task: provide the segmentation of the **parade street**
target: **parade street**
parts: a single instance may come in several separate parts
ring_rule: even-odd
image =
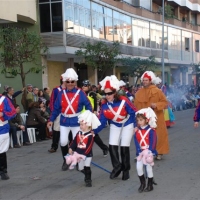
[[[9,149],[7,154],[8,164],[8,174],[11,178],[6,181],[0,180],[0,199],[5,200],[94,200],[181,200],[196,200],[200,198],[200,128],[193,129],[193,119],[194,109],[174,112],[176,118],[175,125],[168,129],[169,133],[170,151],[170,155],[165,155],[161,161],[155,161],[154,174],[155,180],[158,185],[154,186],[154,190],[150,192],[137,193],[140,183],[137,174],[134,160],[135,156],[135,150],[134,141],[132,141],[131,148],[131,162],[130,179],[127,181],[121,181],[121,175],[117,178],[113,180],[109,179],[109,172],[99,168],[92,164],[91,166],[92,174],[92,188],[85,187],[84,176],[82,173],[75,170],[71,171],[61,171],[62,159],[60,149],[55,153],[49,154],[48,150],[51,144],[51,140],[35,143],[31,146],[27,146],[17,149]],[[94,143],[93,154],[93,162],[109,171],[112,171],[110,156],[104,157],[101,149]],[[100,134],[101,138],[108,144],[108,128],[105,128]]]

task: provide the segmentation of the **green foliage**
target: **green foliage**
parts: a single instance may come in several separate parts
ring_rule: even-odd
[[[165,11],[164,10],[165,14],[164,13],[165,20],[167,20],[172,18],[176,18],[178,17],[174,16],[173,7],[169,5],[165,5],[165,9],[164,7]],[[163,12],[162,8],[163,10],[163,7],[159,7],[158,12],[160,14],[162,14]]]
[[[123,67],[121,67],[121,68],[123,72],[128,74],[133,77],[137,77],[135,85],[137,85],[137,83],[139,79],[145,71],[154,71],[156,68],[156,63],[155,58],[154,56],[150,56],[150,57],[146,59],[142,59],[138,57],[134,58],[129,57],[125,58],[123,58],[119,59],[119,64],[120,62]]]
[[[76,55],[83,58],[82,62],[80,63],[84,63],[89,66],[93,68],[93,69],[97,69],[102,72],[100,77],[98,78],[101,80],[104,75],[109,68],[113,68],[116,64],[118,60],[116,57],[119,55],[120,55],[119,44],[120,46],[119,42],[114,42],[111,44],[110,44],[100,41],[101,42],[96,42],[93,44],[89,42],[82,44],[81,48],[75,52],[75,56]]]
[[[42,69],[40,56],[42,50],[44,54],[45,53],[46,53],[48,49],[47,48],[43,43],[41,38],[37,33],[20,28],[14,27],[8,27],[0,29],[0,50],[1,48],[0,57],[0,64],[3,69],[2,69],[1,73],[9,73],[14,76],[20,75],[21,77],[23,86],[25,86],[25,80],[26,74],[31,73],[39,73]],[[31,63],[35,65],[34,67],[28,67],[26,64]]]

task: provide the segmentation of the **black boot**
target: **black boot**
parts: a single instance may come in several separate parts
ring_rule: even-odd
[[[138,176],[140,180],[141,185],[140,186],[138,190],[139,193],[142,193],[144,190],[146,186],[146,181],[144,175],[144,173],[142,176]]]
[[[9,177],[7,173],[7,160],[6,153],[1,153],[0,156],[0,175],[2,180],[8,180],[9,178]]]
[[[118,146],[113,145],[109,145],[109,151],[111,159],[112,165],[114,169],[112,171],[110,175],[110,179],[114,179],[114,178],[118,177],[121,172],[121,164],[119,160]]]
[[[84,167],[85,175],[85,180],[84,178],[85,182],[85,186],[88,187],[92,187],[91,173],[91,171],[90,167]]]
[[[64,157],[65,156],[68,154],[68,145],[64,146],[65,147],[61,146],[62,155],[64,160],[62,167],[63,172],[64,171],[68,170],[68,166],[69,167],[66,163],[66,161]]]
[[[122,178],[122,180],[127,180],[131,177],[129,175],[130,165],[130,154],[129,147],[121,147],[121,152],[122,168],[123,173]]]
[[[143,191],[148,192],[153,190],[153,176],[152,178],[148,178],[148,184],[145,190]]]

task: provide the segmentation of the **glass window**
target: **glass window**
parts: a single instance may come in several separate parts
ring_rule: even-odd
[[[128,44],[132,44],[132,32],[131,21],[131,17],[128,16],[118,12],[114,11],[113,12],[114,29],[114,40],[123,43]]]
[[[200,45],[199,47],[200,43],[200,35],[198,34],[193,34],[193,45],[194,43],[193,47],[194,47],[193,51],[194,63],[199,63],[200,61],[200,53],[199,55],[200,49]]]
[[[80,0],[78,1],[74,0],[71,4],[69,0],[65,1],[65,24],[66,30],[67,32],[81,34],[91,37],[91,19],[90,4],[89,0]]]
[[[52,31],[54,32],[59,31],[63,31],[62,13],[62,4],[61,2],[59,3],[53,3],[51,4],[52,16]]]
[[[181,30],[169,27],[168,28],[168,51],[169,49],[168,53],[169,59],[180,60],[181,60]]]
[[[133,45],[136,46],[150,47],[150,43],[149,28],[149,22],[137,19],[133,19],[132,21],[133,25]]]
[[[182,31],[182,60],[191,61],[192,61],[192,34],[190,32]]]
[[[39,3],[49,2],[49,0],[39,0]]]
[[[151,41],[151,48],[155,48],[162,49],[162,25],[157,24],[153,23],[150,23],[150,33],[151,39],[150,37]],[[168,27],[164,26],[164,49],[167,49],[167,28]]]
[[[105,35],[105,25],[104,27],[105,23],[104,12],[104,7],[101,6],[95,3],[92,3],[92,25],[93,37],[98,38],[104,39],[106,38]]]
[[[44,32],[51,32],[51,28],[50,13],[50,4],[40,4],[39,6],[40,12],[39,10],[40,14],[40,25],[41,33]]]

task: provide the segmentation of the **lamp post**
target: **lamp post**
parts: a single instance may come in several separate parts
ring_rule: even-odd
[[[162,64],[162,81],[164,85],[165,83],[165,77],[164,66],[165,68],[164,63],[164,17],[165,11],[164,0],[162,0],[162,62],[161,60]]]

